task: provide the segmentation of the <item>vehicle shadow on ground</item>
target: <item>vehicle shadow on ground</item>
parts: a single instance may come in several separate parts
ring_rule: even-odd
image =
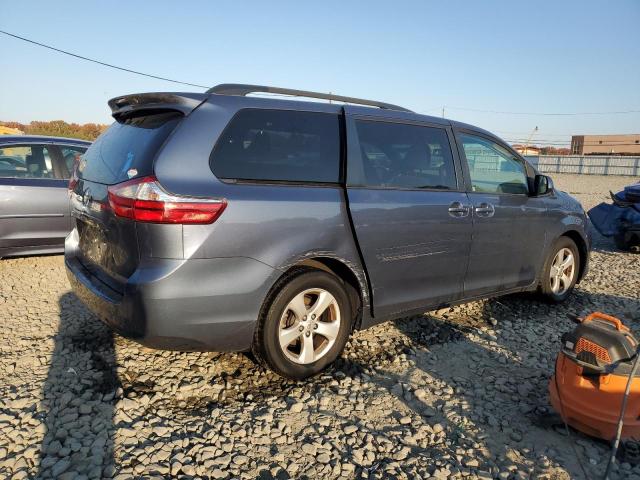
[[[120,384],[117,374],[113,335],[102,323],[87,310],[73,293],[66,293],[59,298],[60,319],[50,366],[43,390],[43,402],[46,407],[46,414],[42,420],[47,428],[41,447],[37,478],[95,478],[110,477],[115,471],[113,455],[114,417],[115,396]]]

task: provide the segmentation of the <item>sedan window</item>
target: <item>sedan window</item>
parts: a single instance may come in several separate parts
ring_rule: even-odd
[[[0,176],[4,177],[19,178],[54,178],[50,156],[47,147],[40,145],[12,145],[12,146],[0,148]]]
[[[9,178],[54,179],[64,179],[69,178],[69,172],[66,163],[70,161],[72,166],[75,157],[69,152],[80,153],[80,149],[73,147],[66,148],[61,150],[57,146],[51,145],[26,144],[24,145],[15,145],[0,147],[0,177]],[[68,159],[64,152],[73,158]]]

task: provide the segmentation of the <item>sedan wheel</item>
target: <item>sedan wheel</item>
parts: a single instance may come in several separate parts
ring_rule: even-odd
[[[581,258],[577,247],[574,241],[570,237],[562,236],[556,240],[550,249],[545,263],[543,273],[539,276],[540,280],[539,289],[545,299],[556,304],[563,301],[569,297],[575,285],[579,275]]]
[[[552,262],[550,270],[550,281],[551,291],[557,295],[562,295],[572,287],[575,274],[575,258],[572,251],[568,248],[565,247],[558,251]]]

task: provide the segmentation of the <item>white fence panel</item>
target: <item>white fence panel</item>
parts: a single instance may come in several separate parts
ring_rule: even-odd
[[[562,156],[551,156],[541,155],[539,156],[526,156],[527,160],[535,166],[540,172],[547,173],[569,173],[599,175],[611,175],[640,176],[640,156],[576,156],[572,155]]]

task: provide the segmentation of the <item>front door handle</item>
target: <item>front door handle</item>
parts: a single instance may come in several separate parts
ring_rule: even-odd
[[[448,209],[449,215],[456,218],[459,218],[468,216],[471,207],[463,205],[461,202],[456,201],[456,202],[451,203]]]
[[[477,205],[474,209],[476,216],[481,217],[492,217],[495,213],[495,208],[492,204],[484,202]]]

